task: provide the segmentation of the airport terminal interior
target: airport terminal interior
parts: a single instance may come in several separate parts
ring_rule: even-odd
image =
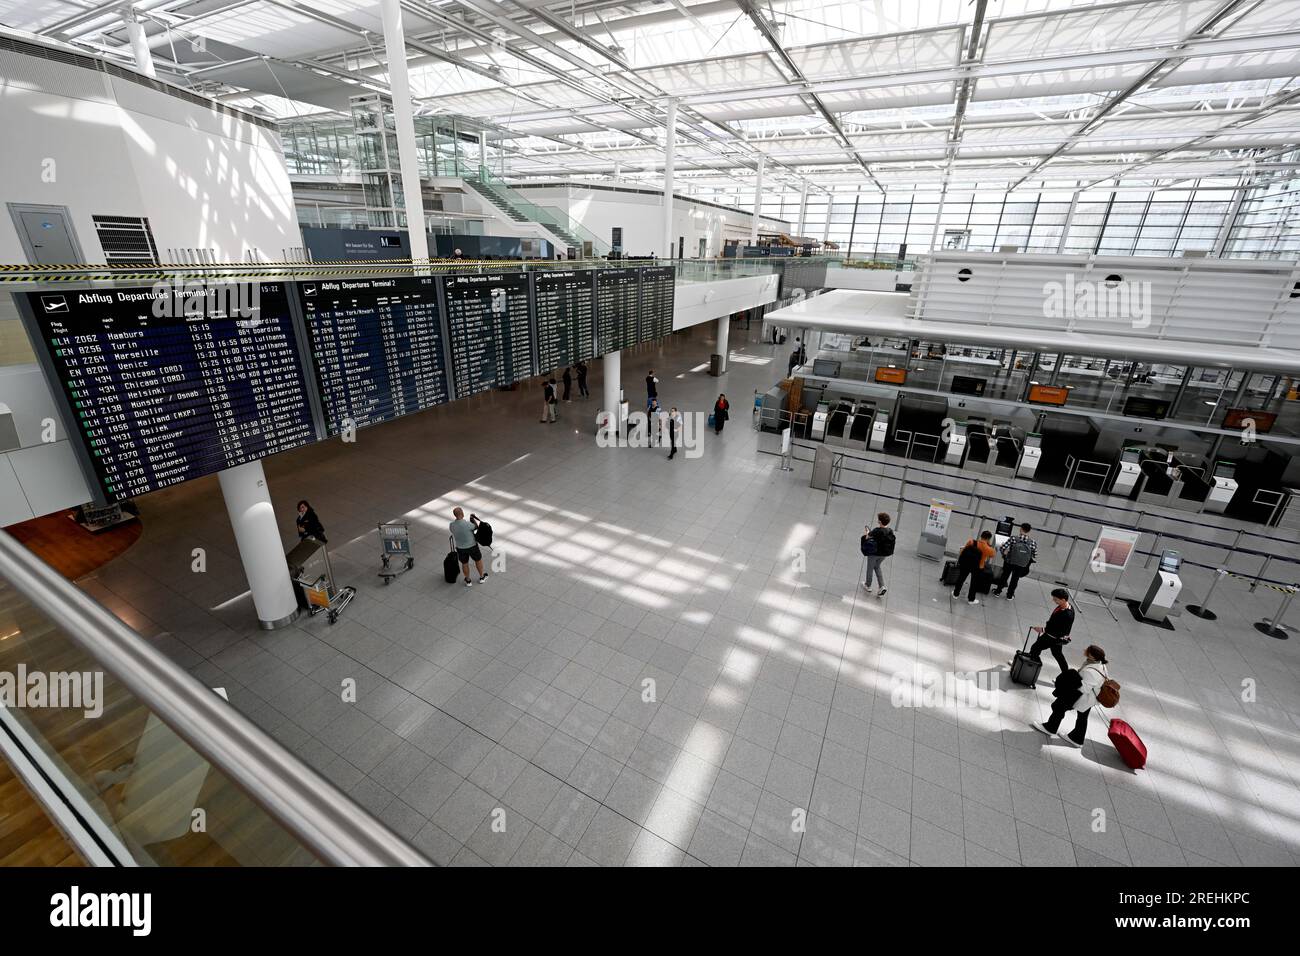
[[[0,0],[0,671],[0,864],[13,867],[514,866],[1288,867],[1300,864],[1300,309],[1300,0],[134,0]]]

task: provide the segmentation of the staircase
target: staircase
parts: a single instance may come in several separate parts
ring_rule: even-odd
[[[590,244],[593,255],[601,256],[607,253],[609,248],[589,232],[578,225],[561,212],[531,203],[503,183],[491,176],[486,168],[480,167],[477,175],[465,177],[464,181],[467,185],[514,222],[531,222],[541,225],[558,239],[562,245],[582,252],[586,244]]]

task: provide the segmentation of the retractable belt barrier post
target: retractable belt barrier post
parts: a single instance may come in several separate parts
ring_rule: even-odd
[[[1206,620],[1217,620],[1217,614],[1209,609],[1210,600],[1219,582],[1229,574],[1226,570],[1220,568],[1215,570],[1215,576],[1201,604],[1197,605],[1188,605],[1187,610],[1193,615]]]
[[[1296,593],[1300,588],[1300,584],[1294,584],[1285,589],[1278,611],[1272,618],[1266,618],[1254,625],[1255,629],[1271,637],[1282,640],[1289,639],[1288,629],[1282,623]]]

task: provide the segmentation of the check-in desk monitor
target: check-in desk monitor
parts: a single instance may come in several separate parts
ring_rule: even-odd
[[[1035,433],[1028,433],[1025,438],[1016,472],[1017,477],[1034,478],[1042,456],[1041,439],[1041,434]]]
[[[1131,495],[1142,473],[1140,461],[1140,450],[1136,448],[1126,448],[1121,453],[1115,480],[1112,486],[1112,494],[1127,496]]]
[[[1235,480],[1236,463],[1222,461],[1217,463],[1214,469],[1206,499],[1205,510],[1214,513],[1223,513],[1237,492],[1239,483]]]
[[[1145,619],[1156,622],[1165,621],[1172,609],[1183,587],[1179,573],[1182,558],[1177,550],[1167,550],[1162,553],[1158,566],[1145,595],[1139,605],[1139,611]]]

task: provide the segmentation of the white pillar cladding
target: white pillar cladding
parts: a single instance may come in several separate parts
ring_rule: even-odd
[[[717,320],[717,353],[720,357],[720,363],[719,370],[720,374],[726,374],[728,367],[729,342],[730,314],[721,316]]]
[[[385,47],[388,64],[389,83],[394,113],[402,187],[411,254],[413,260],[428,260],[429,254],[412,111],[405,42],[400,0],[381,0],[381,7]]]
[[[759,154],[755,183],[753,213],[751,226],[750,245],[756,245],[757,243],[762,202],[762,188],[765,164],[765,154]]]
[[[676,124],[678,104],[676,98],[670,98],[667,102],[667,114],[665,130],[665,154],[663,206],[664,210],[664,257],[670,259],[674,257],[673,192],[675,161]]]
[[[809,189],[807,182],[802,185],[797,227],[796,232],[797,236],[802,237],[806,226],[806,220],[808,193]]]
[[[487,167],[487,131],[479,131],[479,167]]]
[[[612,420],[621,428],[620,413],[620,407],[622,399],[621,376],[621,352],[615,351],[603,355],[603,392],[602,413],[613,416]]]
[[[138,69],[148,77],[155,78],[156,72],[151,51],[143,25],[138,19],[133,9],[129,8],[123,10],[122,15],[135,62]]]
[[[261,460],[256,460],[219,473],[218,478],[261,628],[268,630],[286,626],[298,616],[298,608]]]

